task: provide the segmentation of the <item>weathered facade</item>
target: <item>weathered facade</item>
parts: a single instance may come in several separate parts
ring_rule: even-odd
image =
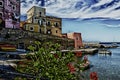
[[[45,33],[45,35],[47,30],[46,27],[46,14],[45,10],[46,12],[45,8],[37,7],[38,6],[34,6],[28,10],[27,13],[27,20],[25,25],[23,26],[25,30],[37,32],[41,33]]]
[[[73,39],[74,41],[74,47],[75,49],[79,49],[79,48],[83,47],[82,39],[81,34],[82,33],[78,33],[74,32],[75,33],[67,33],[63,34],[63,37],[66,38],[66,37],[70,39]]]
[[[25,30],[37,32],[40,32],[40,29],[43,29],[39,27],[39,24],[35,23],[26,23],[25,26],[24,25]],[[42,33],[42,32],[41,31],[41,33]]]
[[[51,35],[43,34],[37,32],[36,34],[36,32],[26,31],[18,29],[10,29],[4,28],[1,30],[0,31],[1,34],[0,37],[4,37],[7,37],[2,39],[0,42],[3,43],[7,43],[16,45],[18,49],[27,49],[28,46],[34,43],[34,41],[40,41],[41,43],[48,42],[52,42],[53,44],[58,43],[61,45],[61,49],[73,49],[74,47],[74,40],[72,39],[64,38],[56,36]],[[5,36],[8,35],[10,36],[6,36],[8,37]]]
[[[20,26],[20,0],[0,0],[0,21],[1,19],[0,24],[1,26],[0,27],[11,28],[19,28]]]
[[[26,23],[25,21],[20,21],[20,29],[24,29],[23,28]]]
[[[25,30],[33,31],[41,33],[53,35],[57,36],[61,36],[61,32],[62,26],[61,28],[62,22],[61,23],[62,19],[60,18],[58,18],[50,16],[46,16],[46,9],[44,8],[39,7],[35,6],[32,7],[32,8],[27,11],[27,21],[25,22],[28,22],[24,25],[23,26]],[[37,29],[39,30],[36,30]]]
[[[27,22],[30,23],[38,23],[39,25],[43,25],[42,24],[45,20],[46,16],[46,12],[45,8],[37,7],[38,6],[34,6],[28,10],[27,13]]]
[[[58,18],[50,16],[46,16],[46,22],[47,30],[47,34],[50,34],[58,36],[62,36],[61,33],[62,35],[62,30],[60,29],[62,29],[61,25],[62,27],[62,23],[61,20],[62,22],[61,18]]]

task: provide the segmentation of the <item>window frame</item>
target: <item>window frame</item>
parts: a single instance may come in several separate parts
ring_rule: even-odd
[[[29,29],[30,31],[34,31],[34,27],[30,26]],[[33,28],[33,30],[30,29]]]
[[[59,27],[59,23],[57,22],[55,22],[54,25],[55,27]]]
[[[13,5],[12,8],[13,10],[16,10],[16,5]],[[14,6],[14,9],[13,8]]]
[[[47,21],[47,26],[51,26],[51,22],[49,21]]]
[[[56,30],[56,33],[58,33],[58,30]]]
[[[3,1],[0,1],[2,4],[1,6],[0,4],[0,7],[3,7],[4,3],[3,5]]]
[[[42,15],[42,12],[39,12],[39,17],[43,16]]]
[[[0,12],[1,15],[2,13],[1,17],[3,17],[3,12]]]

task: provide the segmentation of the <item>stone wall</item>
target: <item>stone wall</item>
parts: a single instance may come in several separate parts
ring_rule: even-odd
[[[8,43],[15,44],[17,46],[20,44],[18,43],[23,43],[25,47],[23,48],[27,48],[32,42],[36,41],[36,40],[41,42],[41,43],[50,41],[54,43],[58,43],[62,45],[62,47],[60,48],[64,49],[73,48],[74,44],[74,40],[66,38],[64,38],[56,36],[43,34],[34,32],[19,30],[21,29],[15,29],[17,30],[13,29],[9,29],[3,28],[4,29],[0,30],[0,38],[2,39],[1,42],[2,43]]]

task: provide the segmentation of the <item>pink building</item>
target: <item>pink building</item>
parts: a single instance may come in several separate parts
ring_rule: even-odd
[[[83,46],[82,41],[81,33],[72,32],[74,33],[69,33],[63,34],[63,37],[66,37],[74,40],[74,48],[77,49],[81,48]]]
[[[0,27],[11,28],[19,28],[20,26],[20,0],[0,0]]]

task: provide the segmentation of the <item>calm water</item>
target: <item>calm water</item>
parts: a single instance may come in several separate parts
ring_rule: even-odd
[[[120,80],[120,46],[119,48],[109,49],[112,51],[112,55],[111,56],[109,55],[102,55],[98,54],[92,55],[88,55],[88,58],[91,63],[91,65],[94,65],[92,67],[84,72],[82,73],[85,75],[85,79],[83,80],[89,80],[89,76],[90,72],[97,72],[99,79],[100,80]],[[2,75],[6,75],[5,74],[1,74],[0,72],[0,78]]]
[[[89,73],[94,71],[98,73],[99,80],[120,80],[120,46],[119,48],[109,49],[112,51],[112,55],[111,56],[109,55],[103,55],[99,54],[93,55],[92,56],[88,55],[88,59],[90,60],[92,66],[93,65],[93,67],[92,67],[88,70],[86,70],[83,74],[89,78]]]

